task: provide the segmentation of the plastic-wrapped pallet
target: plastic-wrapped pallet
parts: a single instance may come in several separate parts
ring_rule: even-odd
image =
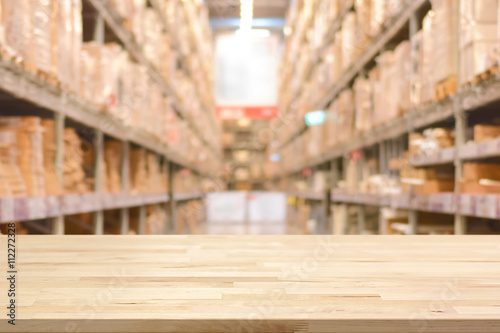
[[[101,53],[101,48],[102,46],[96,43],[85,43],[82,45],[81,56],[81,87],[80,89],[82,98],[87,101],[91,102],[95,106],[102,106],[103,102],[101,84],[102,79],[101,76],[102,75],[100,63]]]
[[[30,0],[24,0],[19,1],[15,0],[2,0],[2,15],[1,22],[3,27],[2,48],[5,55],[19,63],[24,63],[28,61],[31,35],[30,22],[30,18],[27,14],[29,11]]]
[[[335,40],[333,46],[333,70],[333,82],[337,82],[343,72],[343,66],[344,68],[343,61],[344,61],[343,56],[342,30],[335,32]]]
[[[355,81],[353,86],[354,92],[354,101],[356,113],[355,116],[355,128],[357,132],[364,132],[371,129],[372,123],[372,92],[370,83],[367,78],[362,77],[358,77]]]
[[[410,110],[411,70],[411,47],[409,41],[403,41],[394,49],[395,71],[395,83],[394,96],[396,100],[397,115],[403,115]],[[392,95],[388,90],[386,95]]]
[[[375,127],[383,123],[383,105],[384,99],[380,77],[380,68],[377,66],[373,67],[368,74],[370,84],[373,98],[373,111],[372,126]]]
[[[370,32],[372,37],[379,34],[387,19],[387,15],[386,4],[387,0],[371,0],[370,13]]]
[[[356,39],[356,14],[350,11],[345,17],[342,23],[342,30],[341,28],[342,36],[342,69],[345,71],[353,62],[359,53],[360,53],[361,47]]]
[[[402,10],[404,6],[405,2],[405,0],[385,0],[386,2],[386,12],[387,12],[386,16],[389,18],[396,17]]]
[[[55,20],[52,20],[52,14],[55,14],[56,9],[51,8],[57,6],[56,2],[50,1],[40,1],[30,1],[30,5],[29,7],[31,20],[30,21],[31,28],[30,49],[30,54],[29,58],[34,70],[42,71],[46,74],[55,74],[54,62],[51,56],[55,56],[52,52],[52,44],[56,42],[55,37],[52,33],[53,26],[57,27]]]
[[[143,52],[146,58],[151,62],[158,68],[159,66],[159,62],[162,61],[160,53],[162,49],[159,46],[161,42],[161,33],[162,31],[158,15],[154,9],[150,8],[146,8],[142,13],[143,18],[141,23],[143,25],[141,30],[143,35]]]
[[[371,4],[371,0],[355,0],[355,6],[357,18],[356,20],[357,24],[356,31],[356,40],[363,49],[367,44],[372,37],[371,32],[370,26]]]
[[[309,150],[309,154],[311,158],[314,158],[320,155],[321,151],[322,133],[322,128],[321,124],[316,126],[312,126],[310,129],[310,138],[308,150]]]
[[[434,62],[435,26],[434,24],[435,20],[435,16],[433,11],[429,11],[423,20],[422,27],[422,53],[420,63],[421,68],[420,77],[421,89],[420,104],[426,104],[434,100],[434,86],[437,81],[434,70]]]
[[[460,5],[460,25],[461,29],[460,34],[460,52],[461,56],[460,73],[460,85],[473,81],[474,76],[484,72],[497,62],[496,61],[499,38],[497,34],[498,24],[498,14],[493,10],[497,5],[497,0],[461,0]]]
[[[338,96],[339,102],[338,106],[339,114],[339,142],[342,143],[346,142],[353,136],[354,132],[354,119],[355,115],[354,98],[353,93],[351,89],[347,89],[340,93],[339,98]]]
[[[457,74],[456,72],[457,58],[458,32],[456,31],[458,16],[457,18],[459,1],[455,0],[431,0],[433,10],[435,14],[434,26],[433,69],[434,77],[437,84],[445,80],[450,79]]]
[[[421,105],[423,84],[422,80],[423,62],[422,64],[423,56],[423,44],[422,46],[423,38],[423,30],[420,30],[412,36],[411,43],[411,51],[412,57],[410,58],[411,64],[410,69],[411,67],[411,82],[410,93],[411,107],[416,108]]]
[[[395,70],[394,51],[386,51],[376,59],[377,65],[380,69],[380,83],[381,103],[380,108],[375,110],[377,118],[381,119],[382,123],[386,122],[397,117],[398,111],[397,113],[396,98],[397,98],[393,92],[395,91],[397,82]]]

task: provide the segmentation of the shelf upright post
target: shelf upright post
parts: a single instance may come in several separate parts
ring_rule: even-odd
[[[55,155],[55,171],[57,179],[60,185],[62,191],[64,192],[63,173],[64,165],[64,135],[65,117],[64,113],[56,112],[55,115],[54,127],[56,152]],[[53,219],[53,233],[59,235],[63,235],[65,232],[65,226],[64,217],[62,213],[54,218]]]
[[[409,234],[416,234],[418,226],[418,212],[412,209],[408,211]],[[418,32],[419,28],[419,23],[415,12],[412,12],[410,16],[409,25],[410,43],[412,43],[414,35]],[[411,47],[411,52],[410,54],[411,60],[412,65],[419,56],[415,51],[415,48]],[[404,151],[403,146],[403,142],[402,137],[399,145],[401,150],[400,155]],[[408,132],[413,131],[411,120],[408,124]],[[410,108],[410,117],[415,111],[413,105]],[[414,78],[413,69],[410,73],[411,77],[410,78],[413,82]]]
[[[95,177],[94,189],[95,193],[100,194],[102,193],[103,159],[103,132],[98,129],[94,129],[94,144],[95,160],[94,171]],[[104,217],[103,210],[100,210],[93,213],[93,226],[95,235],[102,235],[104,232]]]
[[[365,229],[366,211],[366,206],[363,204],[359,204],[357,207],[357,218],[358,234],[362,234]],[[366,162],[365,155],[365,153],[363,149],[361,149],[361,156],[357,167],[358,179],[362,179],[363,175],[363,169]]]
[[[455,116],[455,127],[456,125],[455,134],[455,146],[457,150],[461,146],[465,144],[466,140],[466,133],[467,121],[465,112],[461,108],[459,99],[456,97],[454,98]],[[463,168],[464,164],[463,160],[459,156],[459,154],[455,154],[455,158],[454,162],[455,168],[455,187],[454,191],[455,195],[455,201],[458,202],[460,195],[460,190],[459,183],[463,176]],[[461,214],[459,205],[457,203],[455,207],[454,230],[456,235],[461,235],[466,233],[467,225],[467,217]]]
[[[467,115],[462,105],[462,100],[458,94],[452,96],[453,100],[453,104],[455,120],[455,147],[457,152],[459,151],[459,147],[466,143]],[[453,21],[454,28],[453,30],[455,42],[453,45],[456,56],[455,66],[454,70],[456,74],[457,83],[461,82],[460,73],[461,54],[459,44],[460,32],[462,28],[460,17],[460,6],[456,5],[452,9],[456,12],[451,15],[455,18]],[[464,161],[459,156],[459,154],[455,154],[455,158],[454,162],[455,168],[455,200],[458,201],[460,197],[460,192],[459,183],[463,176],[463,171]],[[458,203],[456,205],[455,217],[454,222],[454,230],[456,235],[466,234],[467,230],[467,217],[461,214]]]
[[[331,208],[332,201],[331,198],[331,193],[333,189],[333,182],[327,181],[326,185],[326,189],[324,189],[323,197],[322,212],[324,216],[323,221],[321,233],[324,234],[329,234],[331,231],[331,224],[330,222],[332,217]],[[330,174],[333,174],[333,170],[335,166],[334,161],[329,161],[327,169]],[[329,176],[327,179],[328,180]]]
[[[164,204],[164,206],[165,212],[169,213],[170,202],[173,198],[170,196],[169,189],[170,188],[168,179],[169,175],[169,167],[167,159],[165,155],[163,158],[163,162],[162,169],[163,174],[167,175],[167,188],[164,189],[166,194],[167,194],[167,200]],[[168,214],[166,214],[166,219],[164,222],[164,228],[163,232],[164,234],[168,234],[170,230],[169,229],[169,221]]]
[[[146,232],[146,215],[147,206],[144,204],[139,207],[138,227],[138,234],[140,235],[144,235]]]
[[[335,230],[339,230],[342,235],[346,234],[349,223],[349,209],[350,205],[347,203],[343,203],[342,205],[343,209],[341,209],[341,215],[339,219],[335,222],[340,224],[338,228]],[[343,164],[342,173],[342,180],[346,181],[347,177],[347,169],[349,161],[349,157],[348,155],[344,155],[342,159]]]
[[[387,175],[387,148],[386,141],[383,141],[379,142],[379,162],[380,174],[383,175]],[[384,234],[385,232],[385,221],[382,215],[382,210],[379,209],[379,234]]]
[[[168,165],[168,192],[170,200],[169,201],[169,231],[172,235],[177,233],[176,227],[177,223],[176,199],[175,201],[173,185],[175,169],[175,165],[171,160]]]
[[[105,22],[102,14],[99,12],[97,16],[94,29],[93,40],[98,43],[102,45],[105,41]]]
[[[129,181],[130,173],[129,175],[130,151],[130,143],[124,140],[122,143],[122,157],[120,162],[121,164],[120,168],[121,176],[121,184],[122,194],[127,194],[130,192],[129,185]],[[129,208],[125,207],[120,209],[120,234],[124,235],[128,234],[129,230]]]

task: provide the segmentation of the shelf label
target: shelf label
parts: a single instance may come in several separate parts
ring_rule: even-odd
[[[217,109],[217,114],[218,118],[226,120],[235,120],[243,118],[254,119],[272,119],[277,117],[278,113],[278,106],[218,106]]]
[[[12,198],[1,198],[0,201],[0,209],[1,221],[3,222],[7,222],[14,221],[14,199]]]
[[[47,211],[44,198],[42,197],[30,197],[32,198],[27,198],[27,208],[28,218],[31,219],[39,219],[47,217]]]

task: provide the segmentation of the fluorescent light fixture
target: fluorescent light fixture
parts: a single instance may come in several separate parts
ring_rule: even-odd
[[[271,36],[271,31],[267,29],[255,29],[245,30],[239,29],[234,32],[238,36],[243,36],[259,38],[266,38]]]
[[[278,162],[280,159],[280,155],[278,154],[273,154],[270,156],[270,160],[274,162]]]
[[[326,117],[325,112],[326,111],[313,111],[305,114],[305,121],[308,126],[320,125],[320,124],[324,123]]]
[[[237,121],[238,128],[239,127],[249,127],[251,124],[251,120],[247,118],[242,118]]]
[[[240,30],[246,31],[251,30],[252,26],[253,14],[253,0],[240,0]]]

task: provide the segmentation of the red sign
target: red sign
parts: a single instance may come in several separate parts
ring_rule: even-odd
[[[278,108],[275,106],[218,106],[217,109],[217,114],[218,118],[227,120],[236,119],[246,118],[253,119],[271,119],[277,117],[278,113]]]
[[[350,152],[350,159],[356,161],[360,160],[362,156],[362,154],[361,150],[355,150]]]

